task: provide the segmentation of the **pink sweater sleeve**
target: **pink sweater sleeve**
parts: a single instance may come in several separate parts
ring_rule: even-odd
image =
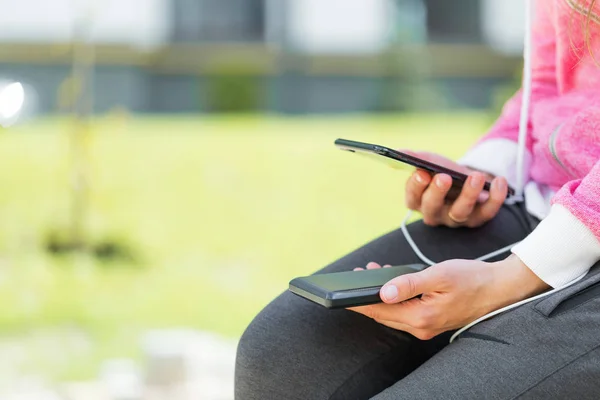
[[[562,206],[578,219],[583,222],[600,242],[600,161],[598,161],[589,173],[583,179],[572,181],[563,186],[555,196],[553,200],[553,204]]]
[[[527,238],[516,246],[512,250],[535,274],[551,286],[557,288],[565,285],[586,273],[596,263],[600,260],[600,161],[598,161],[589,173],[582,179],[572,181],[563,186],[554,198],[551,212]]]
[[[559,139],[564,140],[557,148],[555,155],[560,161],[561,167],[575,177],[583,174],[583,178],[573,179],[562,186],[552,200],[553,205],[549,214],[535,230],[523,242],[512,249],[535,274],[553,287],[560,287],[586,273],[590,267],[600,260],[600,161],[597,153],[586,157],[579,157],[587,152],[594,152],[600,133],[600,109],[591,105],[569,118],[561,127]],[[579,175],[572,171],[580,171]]]

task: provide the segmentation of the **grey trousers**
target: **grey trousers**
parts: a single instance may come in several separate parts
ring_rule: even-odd
[[[495,317],[476,326],[448,346],[449,332],[428,341],[421,341],[408,334],[385,327],[361,315],[345,310],[327,310],[286,292],[269,304],[248,327],[239,344],[235,372],[235,394],[237,400],[304,399],[373,399],[378,400],[415,399],[600,399],[600,265],[596,265],[584,280],[567,289]],[[428,257],[438,261],[454,258],[473,258],[518,241],[530,232],[536,224],[520,207],[503,207],[497,218],[479,229],[430,228],[417,221],[409,227],[415,241]],[[323,272],[346,271],[373,261],[398,265],[419,262],[398,230],[372,242],[325,268]]]

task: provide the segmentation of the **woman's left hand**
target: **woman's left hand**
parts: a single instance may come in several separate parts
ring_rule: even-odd
[[[545,291],[550,288],[541,280],[514,254],[505,260],[493,263],[467,260],[451,260],[430,267],[420,272],[397,277],[386,284],[380,291],[380,295],[385,304],[381,304],[352,308],[351,309],[389,327],[407,332],[422,340],[428,340],[446,331],[458,329],[488,313]],[[367,268],[380,268],[376,263],[370,263]]]

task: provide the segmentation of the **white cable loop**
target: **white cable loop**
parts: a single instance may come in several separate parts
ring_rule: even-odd
[[[479,323],[495,316],[499,314],[533,301],[537,300],[555,293],[572,285],[584,278],[587,273],[586,273],[565,285],[525,300],[512,304],[483,316],[462,328],[453,334],[450,340],[450,344],[462,333]],[[423,254],[411,236],[407,228],[407,224],[414,212],[409,211],[401,224],[401,230],[407,242],[417,256],[426,264],[430,266],[437,264],[438,263],[430,259]],[[477,258],[475,260],[480,261],[484,261],[510,251],[510,249],[518,244],[518,242],[505,247]]]
[[[422,253],[410,234],[407,228],[407,224],[414,212],[409,211],[406,216],[401,225],[401,230],[407,242],[413,251],[419,258],[422,261],[426,264],[430,266],[434,265],[438,263],[430,259]],[[513,247],[520,243],[518,242],[485,255],[479,257],[474,260],[480,261],[484,261],[490,259],[507,252]]]
[[[574,280],[563,286],[530,298],[521,301],[510,305],[485,315],[467,325],[454,333],[450,339],[451,344],[458,336],[482,321],[489,319],[497,315],[533,301],[537,300],[555,293],[568,287],[578,282],[588,274],[586,273],[579,277]]]

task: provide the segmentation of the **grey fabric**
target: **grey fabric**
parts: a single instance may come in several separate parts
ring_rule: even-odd
[[[328,311],[286,291],[263,310],[248,327],[239,343],[235,374],[235,395],[237,400],[302,399],[368,399],[379,394],[378,400],[421,397],[428,398],[467,398],[471,395],[486,398],[508,387],[516,387],[512,379],[524,380],[527,376],[516,377],[510,373],[520,358],[540,360],[550,353],[533,358],[528,354],[537,351],[536,336],[529,332],[528,341],[524,346],[511,334],[500,335],[492,328],[500,321],[507,321],[517,334],[533,324],[521,319],[525,308],[503,315],[477,327],[473,332],[481,334],[477,338],[465,336],[455,344],[448,346],[449,333],[428,341],[421,341],[403,332],[392,330],[362,316],[346,310]],[[519,241],[531,231],[535,222],[519,206],[503,207],[497,218],[479,229],[430,228],[419,222],[409,225],[409,231],[423,252],[430,258],[437,261],[455,258],[474,258]],[[322,272],[347,271],[371,261],[396,265],[420,262],[398,229],[372,242],[325,268]],[[551,319],[536,311],[530,311],[540,323]],[[490,379],[494,369],[499,371],[497,380]],[[491,392],[482,391],[489,380]],[[550,340],[546,345],[554,347]]]
[[[384,400],[411,398],[457,399],[600,399],[600,289],[600,265],[596,264],[584,280],[560,292],[498,316],[477,326],[437,354],[408,376],[373,399]],[[594,296],[585,296],[590,291]],[[584,296],[584,301],[577,301]]]

